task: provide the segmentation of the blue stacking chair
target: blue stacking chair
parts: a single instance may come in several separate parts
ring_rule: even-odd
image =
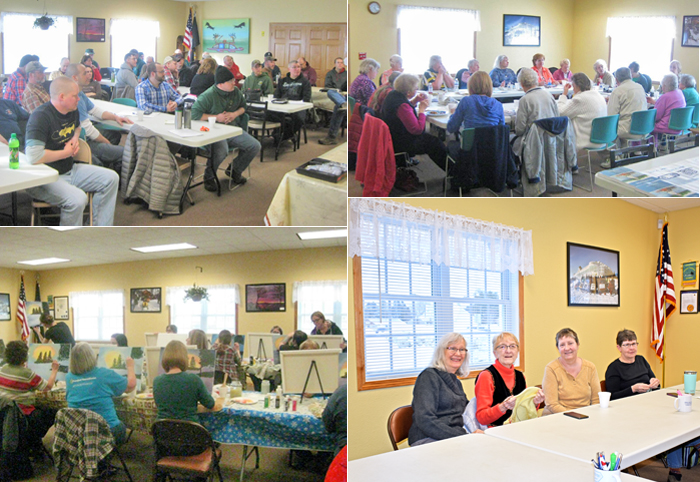
[[[590,179],[590,190],[582,186],[577,186],[589,192],[593,191],[593,179],[590,153],[593,151],[600,151],[607,150],[615,146],[615,141],[617,137],[617,131],[619,119],[619,114],[615,115],[595,118],[592,122],[592,128],[590,138],[590,142],[596,144],[603,144],[603,147],[597,148],[586,148],[588,156],[588,168]]]
[[[634,143],[638,142],[641,144],[648,140],[653,138],[652,132],[655,126],[655,118],[656,112],[654,108],[646,110],[634,112],[631,117],[630,135],[631,134],[644,136],[640,139],[632,139],[627,141],[627,146],[630,147]]]
[[[669,121],[668,128],[672,130],[676,130],[680,131],[680,136],[691,128],[692,124],[695,107],[691,105],[686,107],[672,109]],[[663,133],[661,139],[662,145],[667,145],[668,140],[671,138],[675,138],[675,134],[669,134]]]

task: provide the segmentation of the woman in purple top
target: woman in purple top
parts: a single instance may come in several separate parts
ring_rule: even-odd
[[[380,65],[375,59],[367,58],[360,63],[360,75],[354,79],[350,87],[349,95],[354,98],[357,104],[368,106],[370,98],[376,89],[373,79],[375,78],[378,72]]]
[[[656,114],[655,127],[653,133],[677,135],[681,132],[676,130],[671,130],[668,126],[672,109],[686,107],[685,99],[682,93],[678,88],[678,77],[673,74],[668,74],[663,77],[661,84],[662,94],[656,101],[650,97],[646,98],[648,102],[654,104],[656,108]]]
[[[572,78],[572,73],[570,69],[570,59],[563,59],[560,63],[560,69],[556,70],[553,75],[553,79],[560,84],[564,82],[562,81],[567,81],[571,82]]]

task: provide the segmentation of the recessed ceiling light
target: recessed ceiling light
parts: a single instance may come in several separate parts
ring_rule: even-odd
[[[47,228],[50,229],[58,231],[67,231],[71,230],[80,229],[83,227],[81,226],[53,226]]]
[[[129,249],[144,253],[149,253],[167,251],[181,250],[190,249],[196,249],[199,247],[186,243],[178,243],[176,244],[161,245],[131,248]]]
[[[348,229],[339,229],[337,230],[316,231],[296,233],[301,240],[320,239],[334,238],[347,237]]]
[[[57,258],[53,257],[51,258],[47,258],[31,260],[22,261],[18,261],[18,264],[25,264],[34,266],[39,265],[51,264],[58,263],[69,262],[69,259]]]

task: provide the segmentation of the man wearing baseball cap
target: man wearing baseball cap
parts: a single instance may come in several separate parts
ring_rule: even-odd
[[[273,83],[273,86],[276,87],[278,80],[281,75],[281,71],[279,67],[275,63],[277,59],[273,57],[272,52],[266,52],[264,58],[264,67],[263,71],[268,75],[269,75]]]
[[[163,63],[164,71],[164,79],[176,92],[179,85],[178,73],[177,66],[177,62],[173,56],[169,56],[164,59]]]
[[[2,99],[10,100],[21,106],[22,95],[27,85],[27,78],[25,70],[26,65],[33,61],[38,61],[39,57],[35,55],[29,55],[29,54],[22,57],[18,69],[9,76]]]
[[[229,69],[224,66],[218,66],[215,72],[215,84],[200,95],[192,108],[192,120],[205,120],[211,117],[215,117],[217,122],[240,127],[241,123],[241,116],[245,113],[246,101],[240,91],[235,85],[236,79]],[[229,149],[238,148],[239,152],[237,158],[232,161],[225,173],[231,177],[234,184],[241,185],[245,184],[247,179],[241,175],[261,149],[261,145],[255,138],[244,131],[240,135],[214,143],[210,146],[211,156],[208,161],[204,176],[204,185],[206,190],[213,192],[217,191],[217,184],[214,178],[219,167],[228,155]]]
[[[22,105],[27,112],[31,114],[36,108],[50,100],[50,94],[44,89],[43,84],[45,80],[45,73],[46,68],[39,61],[32,61],[26,65],[25,70],[27,77],[27,84],[22,96]]]
[[[266,96],[272,94],[274,89],[270,76],[263,72],[263,64],[258,60],[254,60],[251,65],[252,69],[252,74],[245,79],[243,86],[243,91],[244,93],[250,90],[261,90],[261,95]]]

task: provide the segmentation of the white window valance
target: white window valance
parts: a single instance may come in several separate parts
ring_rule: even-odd
[[[156,38],[160,37],[159,23],[160,22],[140,19],[118,19],[112,18],[110,21],[110,34],[114,36],[126,36],[133,35],[137,32],[139,38],[149,37]]]
[[[213,291],[215,294],[222,293],[228,293],[227,296],[232,294],[234,304],[240,304],[240,290],[238,284],[228,284],[224,285],[201,285],[207,289],[211,296]],[[189,285],[188,286],[166,287],[166,299],[163,303],[172,306],[183,301],[186,291],[193,286]]]
[[[676,16],[639,16],[637,17],[609,17],[607,20],[606,37],[622,37],[642,35],[646,35],[650,32],[654,33],[655,38],[664,38],[673,39],[676,35]]]
[[[496,271],[520,272],[524,275],[534,275],[532,231],[416,207],[391,201],[355,198],[350,200],[348,252],[349,257],[360,256],[388,260],[440,265]]]
[[[397,28],[403,28],[410,27],[418,24],[426,26],[426,33],[430,30],[436,29],[443,30],[465,30],[480,31],[480,15],[478,10],[471,10],[418,6],[400,5],[397,8]]]

